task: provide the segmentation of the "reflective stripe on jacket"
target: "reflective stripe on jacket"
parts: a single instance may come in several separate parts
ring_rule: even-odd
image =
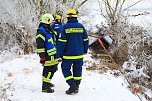
[[[58,40],[61,33],[62,23],[61,22],[57,23],[59,22],[54,22],[52,25],[52,29],[53,29],[55,33],[56,31],[56,39]]]
[[[69,19],[67,23],[62,27],[62,31],[61,36],[58,40],[57,47],[57,55],[58,57],[62,57],[64,59],[79,59],[83,58],[83,54],[86,53],[87,53],[88,47],[88,41],[89,43],[88,36],[86,30],[82,24],[78,23],[78,20],[76,18],[73,18]]]
[[[57,54],[56,53],[56,49],[54,45],[54,40],[55,40],[52,33],[48,33],[45,29],[45,28],[41,26],[41,27],[38,28],[38,30],[42,30],[45,34],[45,37],[46,49],[49,56]]]
[[[58,64],[58,60],[56,58],[56,49],[55,44],[54,33],[50,32],[52,33],[49,33],[49,29],[48,31],[45,25],[44,27],[43,25],[39,27],[37,31],[36,41],[37,45],[37,53],[39,54],[40,58],[45,58],[46,60],[44,65],[42,66],[50,66]]]

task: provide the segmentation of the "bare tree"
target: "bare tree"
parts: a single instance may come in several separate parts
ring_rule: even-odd
[[[125,32],[124,34],[125,31],[123,31],[124,27],[128,26],[129,27],[127,24],[128,24],[127,20],[127,16],[124,15],[124,11],[125,11],[130,8],[142,1],[143,0],[140,0],[133,4],[130,4],[129,7],[124,8],[124,6],[127,1],[128,0],[98,0],[99,6],[100,4],[101,15],[105,17],[107,21],[110,28],[110,34],[112,34],[115,40],[115,46],[120,46],[122,42],[119,42],[122,40],[118,40],[122,38],[122,37],[126,37],[126,40],[123,42],[128,41],[128,36]],[[103,7],[105,8],[105,12],[103,12]]]
[[[106,18],[109,25],[110,31],[110,33],[113,37],[115,41],[114,47],[113,49],[114,53],[119,53],[119,55],[117,54],[115,55],[116,61],[116,63],[118,59],[118,62],[122,60],[119,59],[124,58],[126,58],[124,62],[128,60],[132,62],[133,61],[134,62],[135,70],[133,73],[134,74],[134,78],[132,75],[129,79],[131,80],[128,82],[137,81],[133,83],[135,83],[141,86],[143,86],[150,89],[152,88],[152,78],[151,80],[152,74],[152,65],[150,61],[152,61],[152,49],[151,51],[152,45],[152,37],[147,30],[142,27],[129,24],[127,18],[129,16],[124,16],[124,12],[142,1],[144,0],[139,0],[133,4],[127,5],[129,6],[125,8],[125,3],[129,0],[102,0],[98,0],[98,2],[101,8],[101,15],[105,17]],[[123,47],[128,47],[124,50],[128,50],[126,57],[124,57],[125,52],[122,52]],[[147,75],[147,76],[142,75],[139,73],[137,73],[137,71],[141,71]],[[105,7],[105,12],[103,11],[103,7]],[[140,14],[136,15],[138,16],[142,15]],[[122,57],[119,56],[123,55],[122,56]]]
[[[1,13],[0,20],[1,20],[0,27],[1,31],[0,38],[1,42],[0,43],[0,51],[7,50],[11,51],[11,48],[17,48],[13,50],[12,51],[16,51],[22,49],[20,50],[25,50],[23,53],[26,51],[26,53],[28,53],[32,50],[34,50],[34,46],[36,30],[40,21],[40,16],[46,12],[50,13],[54,13],[56,8],[55,7],[56,1],[54,0],[24,0],[26,1],[20,0],[8,0],[6,1],[0,0],[0,9]]]

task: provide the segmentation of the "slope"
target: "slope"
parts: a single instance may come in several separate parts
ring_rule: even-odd
[[[86,71],[85,67],[87,67],[87,61],[84,65],[83,72],[83,79],[80,87],[80,91],[78,94],[70,96],[71,95],[66,95],[65,92],[68,88],[68,86],[65,81],[60,68],[60,63],[59,65],[59,69],[56,73],[52,81],[55,85],[55,93],[51,94],[43,93],[41,91],[41,78],[42,66],[38,63],[39,59],[37,55],[35,54],[31,54],[33,55],[27,55],[4,62],[3,61],[0,65],[0,75],[1,73],[0,80],[0,95],[1,101],[8,101],[6,100],[15,101],[44,101],[42,100],[49,101],[85,101],[83,100],[90,101],[139,101],[138,97],[134,95],[128,90],[127,86],[127,82],[121,77],[115,77],[110,73],[100,74],[94,71]],[[84,59],[85,59],[85,61],[91,60],[90,56],[88,54]]]

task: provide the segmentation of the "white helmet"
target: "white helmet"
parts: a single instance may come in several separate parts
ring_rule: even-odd
[[[42,23],[49,24],[53,22],[54,20],[54,16],[53,18],[52,14],[47,13],[43,15],[41,21]]]

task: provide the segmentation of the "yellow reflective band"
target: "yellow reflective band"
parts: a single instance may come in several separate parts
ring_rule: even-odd
[[[42,80],[45,82],[50,83],[51,82],[50,75],[51,77],[51,72],[49,72],[47,78],[46,78],[43,76]]]
[[[60,24],[55,24],[55,26],[58,26]]]
[[[41,53],[45,52],[45,48],[40,48],[42,49],[37,49],[38,54],[39,53]]]
[[[42,66],[50,66],[58,64],[58,59],[54,59],[56,60],[45,61],[45,64]]]
[[[63,56],[64,59],[79,59],[83,58],[83,55],[79,55],[81,56]]]
[[[82,78],[82,76],[78,77],[73,77],[75,81],[76,80],[81,80]]]
[[[48,80],[50,78],[51,74],[51,72],[49,72],[47,78]]]
[[[53,39],[51,38],[47,41],[53,43]]]
[[[51,56],[51,60],[54,60],[54,56]]]
[[[54,55],[58,52],[55,51],[47,54],[50,55],[48,56]]]
[[[50,52],[56,51],[56,50],[55,46],[53,49],[47,50],[47,53],[52,53]]]
[[[74,78],[72,77],[74,76],[69,76],[65,78],[66,81]]]
[[[36,39],[40,37],[41,38],[45,41],[45,37],[40,34],[39,33],[36,37]]]
[[[82,40],[84,41],[88,41],[90,39],[87,38],[85,39]]]
[[[67,42],[67,40],[58,39],[58,41],[63,42]]]
[[[50,83],[50,78],[49,80],[44,77],[42,77],[42,81],[49,83]]]
[[[84,32],[83,28],[68,28],[70,29],[65,29],[66,33],[83,33]]]
[[[57,35],[58,35],[56,31],[53,30],[54,34]]]

